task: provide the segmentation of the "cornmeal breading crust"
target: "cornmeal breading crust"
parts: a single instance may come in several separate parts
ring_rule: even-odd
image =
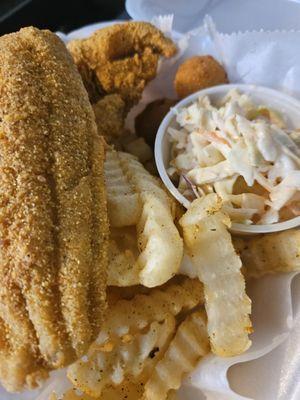
[[[26,27],[19,32],[0,37],[0,268],[0,377],[4,386],[11,391],[34,387],[47,374],[47,370],[60,367],[67,364],[83,353],[97,334],[105,306],[107,241],[108,229],[103,171],[104,153],[103,143],[97,132],[94,115],[82,82],[73,62],[63,43],[51,32]]]

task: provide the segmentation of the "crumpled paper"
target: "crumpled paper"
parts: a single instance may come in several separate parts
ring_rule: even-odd
[[[253,345],[244,355],[231,358],[220,358],[209,354],[185,381],[179,392],[180,400],[244,400],[248,399],[263,400],[295,400],[300,399],[300,274],[292,273],[269,276],[250,283],[247,290],[253,302],[253,310],[252,319],[255,331],[252,337]],[[203,26],[184,35],[180,35],[172,32],[172,16],[156,17],[153,23],[178,42],[179,52],[175,59],[161,61],[159,67],[158,76],[147,87],[140,103],[133,109],[128,118],[127,125],[133,127],[134,118],[149,102],[162,97],[175,97],[172,83],[178,65],[186,58],[198,54],[210,54],[217,58],[224,66],[231,82],[258,84],[284,91],[300,99],[300,32],[238,32],[230,35],[219,33],[209,17],[205,18]],[[43,389],[22,394],[12,395],[0,389],[0,400],[48,400],[50,393],[55,389],[57,393],[63,392],[68,385],[64,371],[55,371]],[[64,39],[85,37],[104,24],[96,24],[76,31],[68,36],[60,35]]]

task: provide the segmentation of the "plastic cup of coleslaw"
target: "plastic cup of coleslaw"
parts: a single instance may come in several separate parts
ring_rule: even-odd
[[[178,111],[192,104],[200,97],[207,95],[213,103],[219,101],[227,95],[230,90],[235,89],[240,93],[249,95],[253,103],[259,105],[263,105],[283,115],[288,129],[295,129],[300,128],[300,102],[288,95],[278,91],[264,87],[254,85],[234,84],[228,84],[213,87],[202,90],[191,95],[181,101],[172,108],[162,121],[157,134],[155,144],[155,159],[159,174],[163,182],[172,195],[186,208],[189,208],[191,201],[180,192],[168,174],[171,158],[171,149],[172,145],[168,131],[169,128],[178,129],[179,125],[176,118]],[[238,234],[251,235],[283,231],[300,226],[300,215],[289,219],[273,223],[253,223],[249,224],[233,222],[231,227],[231,231]]]

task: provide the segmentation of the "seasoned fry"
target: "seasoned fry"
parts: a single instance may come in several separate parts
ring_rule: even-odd
[[[108,284],[112,286],[118,286],[123,287],[136,285],[140,283],[139,275],[141,271],[141,267],[137,261],[139,255],[139,251],[137,241],[137,234],[135,226],[130,227],[116,228],[111,228],[110,242],[109,245],[109,259],[108,280]]]
[[[97,400],[141,400],[143,395],[144,390],[143,386],[139,383],[133,383],[129,381],[125,381],[121,384],[116,387],[111,387],[105,388],[100,397],[97,397]],[[63,396],[59,398],[54,394],[50,396],[49,400],[94,400],[95,398],[81,392],[74,388],[68,390]],[[167,397],[167,400],[178,400],[176,393],[176,391],[170,391]]]
[[[111,306],[110,310],[103,325],[99,336],[97,340],[98,344],[103,344],[109,341],[113,341],[128,333],[134,333],[139,331],[154,321],[159,321],[164,320],[167,315],[171,314],[174,316],[178,315],[180,312],[190,310],[204,301],[203,284],[197,279],[193,279],[185,278],[181,283],[176,283],[166,284],[163,289],[153,289],[147,294],[140,294],[129,300],[121,300]]]
[[[133,184],[128,176],[118,152],[108,151],[106,155],[105,166],[105,173],[108,203],[108,210],[110,225],[113,227],[121,227],[135,225],[138,221],[141,211],[142,206],[140,197]]]
[[[58,398],[54,393],[48,400],[107,400],[141,400],[144,390],[142,385],[134,383],[129,380],[124,380],[121,385],[115,386],[106,387],[100,396],[96,398],[83,393],[77,389],[73,388],[67,391],[63,396]]]
[[[295,229],[277,233],[267,234],[261,237],[245,238],[240,238],[234,241],[235,247],[238,247],[239,252],[243,265],[245,274],[247,278],[259,278],[267,274],[282,272],[290,272],[300,270],[300,231]]]
[[[216,194],[210,194],[202,198],[195,200],[187,212],[180,220],[183,229],[185,244],[200,280],[204,283],[205,305],[208,317],[208,331],[213,352],[220,356],[233,356],[243,352],[252,344],[247,335],[251,332],[251,323],[249,317],[251,310],[251,302],[245,291],[245,283],[240,270],[242,265],[241,261],[233,247],[230,234],[227,229],[230,224],[230,219],[221,211],[222,201]]]
[[[96,343],[92,345],[87,354],[87,359],[78,361],[68,368],[68,376],[74,386],[90,396],[99,397],[108,386],[117,386],[123,383],[126,378],[138,382],[142,382],[151,372],[158,361],[164,353],[171,339],[172,335],[175,330],[175,318],[170,313],[165,320],[152,322],[146,332],[134,335],[126,334],[115,344],[109,343],[105,346],[100,346]]]
[[[136,295],[141,294],[149,294],[152,289],[141,285],[135,285],[133,286],[124,287],[112,286],[108,286],[107,289],[107,299],[109,306],[114,305],[117,301],[122,300],[128,300],[133,299]]]
[[[162,284],[168,281],[179,269],[183,253],[183,244],[175,225],[169,208],[163,203],[153,193],[142,193],[142,200],[144,204],[141,217],[137,226],[138,236],[138,241],[140,252],[138,262],[141,266],[140,279],[140,283],[148,287],[154,287]]]
[[[105,168],[108,199],[108,207],[111,226],[137,225],[136,247],[131,239],[129,245],[125,247],[127,240],[118,240],[112,236],[110,244],[109,284],[119,286],[132,285],[140,283],[148,287],[154,287],[162,284],[175,275],[179,268],[183,252],[183,244],[173,220],[173,203],[156,178],[152,177],[134,157],[126,153],[114,152],[108,152]]]
[[[117,387],[112,386],[107,388],[103,391],[102,396],[97,400],[141,400],[143,392],[143,386],[139,384],[134,383],[130,380],[125,380],[122,384],[117,386]]]
[[[156,365],[154,372],[145,386],[144,400],[165,400],[170,390],[179,388],[184,377],[184,375],[190,372],[194,369],[201,358],[208,353],[210,349],[206,323],[206,317],[204,311],[198,311],[187,317],[181,324],[178,329],[174,338],[171,342],[168,349],[162,359]]]
[[[68,390],[62,395],[64,396],[56,397],[58,396],[54,393],[51,395],[50,396],[49,400],[93,400],[94,398],[85,394],[74,388]]]
[[[68,376],[75,387],[93,398],[105,399],[113,397],[126,382],[130,383],[129,387],[139,387],[140,399],[142,394],[140,390],[153,375],[154,368],[164,356],[175,333],[175,316],[191,309],[198,305],[203,303],[203,293],[202,284],[197,280],[192,280],[185,278],[177,279],[178,283],[168,284],[161,290],[153,289],[146,295],[136,295],[132,300],[120,300],[111,305],[109,313],[97,340],[90,348],[86,356],[68,368]],[[189,339],[195,339],[194,333],[198,334],[201,323],[196,322],[196,327],[189,323],[184,332],[189,332]],[[193,349],[196,350],[200,347],[192,344]],[[112,397],[106,397],[108,392]]]
[[[151,147],[145,142],[144,138],[140,137],[135,139],[124,145],[124,150],[129,153],[133,155],[143,164],[152,159],[153,159],[153,153]]]
[[[166,205],[171,204],[170,198],[162,188],[157,178],[151,176],[137,160],[135,157],[127,153],[112,151],[108,151],[106,155],[105,166],[105,172],[108,200],[108,208],[110,224],[114,227],[120,227],[134,225],[138,223],[140,216],[142,212],[143,204],[141,197],[142,192],[153,192]]]

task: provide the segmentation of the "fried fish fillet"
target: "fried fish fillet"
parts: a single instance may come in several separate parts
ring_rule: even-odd
[[[120,95],[116,94],[112,94],[102,97],[97,103],[93,105],[93,109],[95,114],[96,122],[98,130],[98,134],[105,137],[106,141],[110,141],[111,138],[116,138],[123,135],[125,130],[124,126],[126,114],[126,106],[123,100]]]
[[[33,28],[25,28],[18,32],[0,37],[0,274],[0,380],[7,390],[15,391],[36,386],[46,376],[48,370],[66,365],[82,354],[96,336],[101,322],[105,306],[108,225],[107,221],[106,198],[103,174],[104,145],[97,131],[93,111],[80,77],[68,51],[56,35]]]
[[[172,57],[177,51],[174,43],[152,24],[145,22],[140,22],[134,21],[113,25],[97,31],[87,39],[72,40],[67,46],[72,55],[81,75],[90,97],[93,104],[103,95],[115,93],[120,94],[125,102],[128,108],[138,102],[147,83],[155,77],[159,56]]]

